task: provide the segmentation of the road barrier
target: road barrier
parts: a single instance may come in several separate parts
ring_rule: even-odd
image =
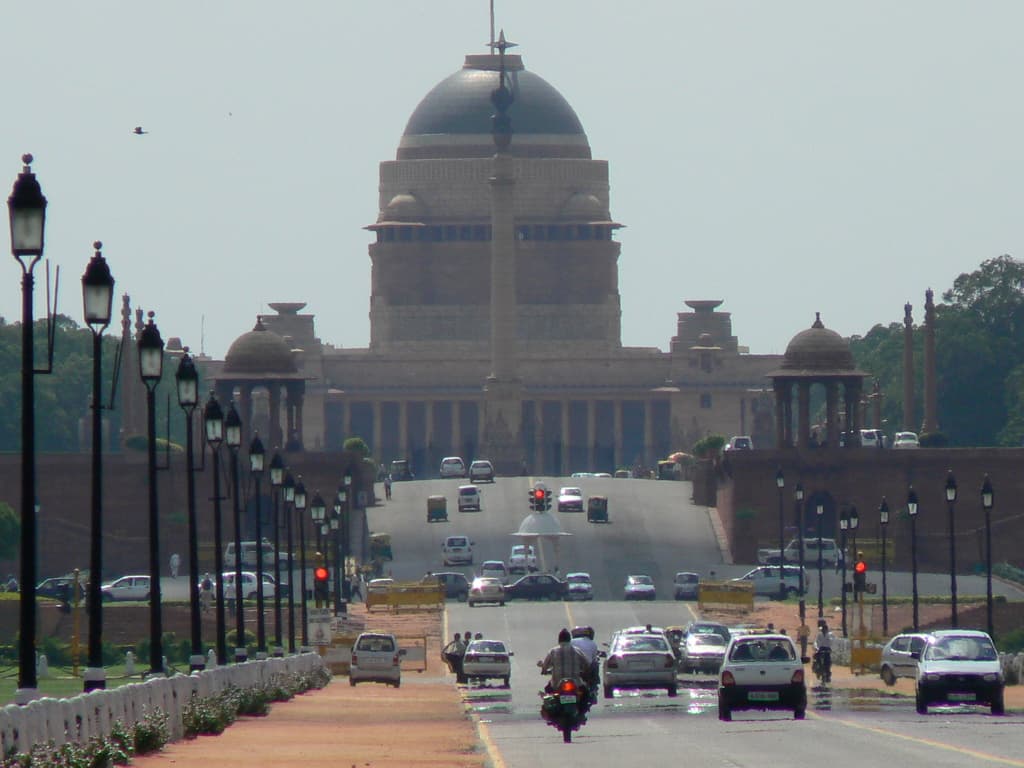
[[[409,582],[369,587],[367,591],[366,604],[368,610],[379,607],[397,611],[404,610],[439,610],[443,607],[445,598],[444,589],[440,584],[424,584],[416,582]]]
[[[754,605],[754,584],[749,581],[702,581],[698,587],[698,606],[701,610],[711,607],[718,607],[735,608],[745,610],[752,610]]]

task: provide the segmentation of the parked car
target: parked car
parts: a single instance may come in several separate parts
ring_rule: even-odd
[[[425,574],[420,583],[430,583],[435,580],[440,583],[444,589],[445,596],[448,600],[453,598],[459,601],[466,601],[470,586],[469,581],[463,573],[455,571],[447,572],[434,572]]]
[[[882,649],[880,668],[881,679],[889,686],[895,685],[898,677],[916,678],[918,662],[912,654],[920,655],[928,641],[928,634],[922,633],[902,633],[891,638]]]
[[[442,546],[442,555],[443,565],[447,566],[456,565],[469,565],[473,564],[473,543],[466,535],[453,535],[446,538]]]
[[[491,577],[476,577],[473,581],[469,591],[467,603],[469,607],[485,603],[496,603],[504,607],[506,596],[504,587],[499,579]]]
[[[380,682],[399,688],[401,680],[401,658],[407,651],[400,649],[396,635],[376,632],[363,632],[356,639],[352,647],[349,675],[350,686],[354,686],[359,682]]]
[[[799,594],[801,589],[806,590],[807,581],[805,571],[802,576],[800,566],[786,565],[783,568],[783,574],[780,580],[779,566],[760,566],[753,569],[743,576],[730,581],[735,582],[747,581],[753,583],[755,595],[775,598],[779,596],[780,590],[780,581],[784,584],[786,596]]]
[[[894,437],[892,445],[893,449],[916,449],[920,447],[918,436],[915,432],[897,432]]]
[[[685,628],[684,633],[684,637],[699,634],[716,634],[728,643],[734,633],[730,628],[723,624],[711,621],[699,621],[691,621]]]
[[[255,600],[257,596],[257,573],[248,571],[242,571],[242,583],[241,596],[243,600]],[[235,584],[235,571],[223,573],[224,585],[224,600],[234,600],[236,595]],[[268,582],[267,578],[268,574],[264,574],[263,588],[264,598],[274,598],[275,586],[272,579]]]
[[[37,583],[35,592],[37,597],[47,597],[62,600],[67,600],[70,598],[72,586],[74,579],[70,577],[51,577]]]
[[[396,482],[401,481],[410,481],[415,479],[407,460],[402,459],[391,460],[389,473],[391,480]]]
[[[751,436],[732,436],[723,448],[727,451],[742,450],[752,450],[754,446]]]
[[[495,578],[504,583],[508,577],[508,570],[504,562],[500,560],[486,560],[481,565],[479,575],[485,577],[490,577]]]
[[[834,566],[842,563],[844,553],[833,538],[821,538],[821,545],[822,565]],[[818,539],[814,537],[804,537],[804,564],[808,567],[816,567],[818,559]],[[777,547],[758,548],[757,555],[758,563],[766,565],[776,565],[779,561],[779,551]],[[792,539],[786,546],[784,550],[785,561],[791,564],[800,563],[800,550],[799,539]]]
[[[861,429],[860,434],[861,446],[869,448],[884,448],[886,445],[886,439],[884,433],[879,429]]]
[[[629,600],[656,600],[656,589],[653,580],[650,576],[637,574],[637,575],[628,575],[624,589],[624,599]]]
[[[593,587],[590,574],[585,572],[572,572],[565,575],[568,588],[567,598],[571,600],[593,600]]]
[[[787,635],[762,633],[735,636],[729,641],[719,673],[718,712],[720,720],[730,721],[734,710],[763,709],[791,709],[795,719],[804,719],[807,705],[807,696],[804,678],[804,664],[807,660],[800,657],[792,641]]]
[[[282,564],[287,563],[288,556],[286,552],[275,553],[273,545],[269,540],[263,538],[262,547],[263,567],[273,567],[276,557]],[[243,567],[251,569],[257,566],[257,543],[253,541],[241,541]],[[223,564],[225,568],[233,568],[235,564],[235,542],[229,542],[224,549]]]
[[[461,478],[466,477],[467,472],[465,463],[461,457],[454,456],[443,458],[440,465],[440,478],[447,478],[456,477]]]
[[[677,695],[678,685],[676,675],[676,657],[664,632],[620,632],[615,633],[603,664],[602,679],[604,698],[612,698],[617,688],[665,688],[671,698]]]
[[[103,601],[149,600],[150,594],[150,575],[127,575],[110,582],[101,585],[101,596]]]
[[[458,487],[458,495],[457,500],[459,512],[474,511],[481,511],[481,495],[479,489],[474,485],[464,485]]]
[[[559,512],[584,512],[584,507],[583,494],[581,488],[575,487],[562,487],[559,491],[557,502],[557,508]]]
[[[475,460],[470,464],[469,471],[469,478],[471,482],[489,482],[493,483],[495,480],[495,473],[492,463],[488,460]]]
[[[679,663],[680,671],[684,673],[694,672],[717,673],[723,661],[728,641],[719,634],[709,632],[707,633],[691,633],[686,635],[684,640],[680,644],[680,659]]]
[[[565,599],[568,593],[568,586],[566,582],[550,574],[544,573],[531,573],[523,576],[505,587],[505,599],[545,599],[558,600]]]
[[[677,572],[673,579],[673,596],[675,600],[696,600],[698,596],[700,578],[699,574],[691,572]]]
[[[535,551],[533,545],[513,545],[510,554],[508,561],[509,574],[533,572],[537,570],[537,560]]]
[[[463,674],[468,680],[482,682],[488,679],[500,679],[503,688],[510,688],[511,662],[510,657],[515,654],[500,640],[478,639],[469,643],[463,657]]]
[[[919,656],[916,674],[915,705],[918,714],[926,714],[931,704],[975,704],[988,705],[992,715],[1004,715],[1004,693],[1005,681],[995,646],[987,633],[974,630],[951,629],[932,632],[922,652],[914,655]]]

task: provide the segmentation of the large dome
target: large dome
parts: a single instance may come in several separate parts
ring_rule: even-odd
[[[818,313],[812,327],[797,334],[788,344],[781,367],[782,371],[856,372],[856,365],[848,343],[836,332],[825,328]]]
[[[427,94],[415,109],[406,126],[398,151],[398,160],[462,157],[490,157],[495,149],[491,136],[491,118],[495,111],[491,101],[491,93],[499,83],[499,55],[468,55],[463,68],[442,81]],[[511,153],[518,156],[543,157],[591,158],[590,148],[582,126],[575,112],[563,96],[541,77],[525,70],[520,55],[505,55],[505,65],[514,100],[508,111],[512,125]]]
[[[238,337],[231,345],[225,357],[224,372],[234,374],[296,374],[297,367],[290,348],[284,338],[266,328],[258,317],[255,329]]]

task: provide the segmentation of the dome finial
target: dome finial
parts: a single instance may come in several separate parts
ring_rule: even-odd
[[[497,47],[499,54],[499,86],[491,92],[491,101],[497,111],[492,117],[492,136],[498,152],[503,152],[507,150],[511,142],[512,129],[511,120],[507,113],[508,109],[514,101],[514,95],[507,85],[507,76],[505,62],[505,51],[517,44],[506,41],[502,28],[497,42],[492,42],[492,50]]]
[[[814,322],[811,327],[813,328],[820,329],[825,328],[820,318],[820,312],[816,312],[816,318]]]

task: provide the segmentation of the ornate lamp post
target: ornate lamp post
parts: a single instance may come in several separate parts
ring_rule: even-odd
[[[992,637],[994,632],[993,619],[992,574],[991,525],[991,513],[994,503],[994,491],[989,477],[986,473],[981,490],[981,499],[985,517],[986,545],[986,606],[987,632]]]
[[[156,433],[155,412],[155,390],[162,376],[164,343],[153,320],[154,312],[149,312],[148,322],[141,332],[138,344],[138,353],[140,374],[147,391],[148,453],[149,507],[150,608],[150,674],[163,674],[160,568],[158,498],[157,491]]]
[[[847,595],[846,572],[846,562],[847,558],[846,553],[847,531],[849,527],[849,522],[848,511],[843,508],[840,513],[841,549],[843,553],[841,587],[841,629],[844,638],[848,636],[847,627]]]
[[[21,157],[25,166],[15,182],[8,203],[12,254],[22,268],[22,310],[21,333],[22,337],[21,400],[21,499],[19,664],[17,702],[23,704],[36,697],[37,681],[35,650],[36,624],[36,498],[34,364],[33,316],[34,267],[41,258],[44,247],[45,213],[47,202],[31,169],[32,155],[27,153]]]
[[[851,550],[856,558],[860,560],[861,554],[857,548],[857,531],[859,527],[859,514],[855,506],[851,505],[848,514],[848,526],[851,536]]]
[[[265,450],[259,437],[256,433],[251,441],[249,450],[250,472],[255,482],[256,520],[256,564],[257,626],[257,659],[264,659],[267,655],[265,622],[264,585],[263,581],[264,567],[262,525],[262,504],[260,484],[264,469]]]
[[[824,614],[823,609],[823,569],[822,546],[822,522],[824,511],[824,504],[819,500],[816,505],[817,536],[818,548],[818,559],[817,563],[818,575],[818,616],[819,620],[823,618]]]
[[[204,428],[206,440],[210,448],[213,461],[212,467],[213,483],[214,519],[214,544],[215,576],[216,652],[218,665],[227,665],[226,626],[224,589],[223,543],[222,527],[219,448],[224,438],[224,416],[221,408],[212,391],[204,410]]]
[[[952,628],[958,628],[957,588],[956,555],[955,520],[955,504],[957,496],[957,484],[953,472],[948,470],[945,488],[945,493],[948,509],[950,568],[951,614]]]
[[[280,529],[281,525],[280,502],[280,489],[283,483],[284,475],[284,464],[279,453],[275,451],[270,463],[270,482],[272,490],[273,504],[274,554],[274,577],[275,581],[274,612],[275,633],[273,655],[278,656],[283,656],[281,594],[282,586],[280,567]],[[289,589],[291,586],[291,577],[289,573]]]
[[[300,476],[294,490],[294,510],[299,532],[300,545],[300,575],[301,597],[301,646],[304,650],[309,647],[308,622],[307,573],[305,527],[305,513],[307,501],[306,490]]]
[[[245,639],[242,570],[241,524],[238,455],[241,443],[241,419],[232,400],[224,423],[225,429],[225,441],[229,449],[231,461],[235,562],[235,589],[234,593],[236,636],[234,656],[235,663],[247,661],[247,651]]]
[[[350,554],[351,511],[356,501],[352,486],[353,479],[350,472],[346,472],[343,479],[343,483],[347,493],[342,498],[342,526],[341,530],[342,542],[342,565],[345,570],[342,583],[342,613],[347,612],[347,605],[351,598],[351,585],[347,571],[347,565]]]
[[[883,630],[883,635],[888,636],[888,615],[887,592],[887,529],[889,521],[889,515],[890,509],[884,496],[879,507],[879,521],[881,530],[882,588]]]
[[[186,430],[187,505],[188,513],[189,581],[191,634],[190,671],[204,670],[205,666],[201,637],[200,596],[198,556],[198,531],[196,514],[194,466],[193,425],[194,414],[198,403],[198,373],[186,346],[175,375],[178,401],[185,414]]]
[[[806,656],[808,630],[806,630],[806,607],[805,602],[806,586],[804,572],[805,561],[804,542],[803,509],[804,490],[802,484],[798,482],[794,491],[794,499],[795,521],[798,533],[799,559],[800,589],[799,607],[801,655]]]
[[[329,531],[329,526],[326,521],[326,505],[318,490],[314,495],[310,507],[310,515],[313,522],[314,529],[318,531],[318,558],[323,557],[326,561],[327,549],[324,545]],[[319,595],[315,595],[317,608],[327,607],[321,604],[321,599]],[[329,563],[325,563],[329,569]]]
[[[333,549],[332,556],[335,565],[333,582],[334,594],[334,610],[336,615],[343,612],[341,587],[343,566],[341,559],[340,533],[343,510],[341,498],[341,491],[333,506],[333,513],[330,517],[330,532],[332,539],[331,545]]]
[[[88,638],[88,666],[84,675],[84,691],[105,688],[105,673],[102,654],[102,597],[100,588],[102,580],[102,423],[103,399],[101,389],[102,332],[110,325],[114,280],[101,251],[102,243],[97,240],[94,244],[95,251],[82,278],[83,298],[85,321],[93,334],[93,362],[91,500],[90,576],[88,586],[89,633]]]
[[[775,481],[778,492],[778,532],[779,554],[779,600],[785,599],[786,593],[786,588],[784,574],[784,569],[785,557],[784,552],[785,544],[784,540],[783,497],[783,492],[785,483],[783,473],[780,466],[777,470],[775,477]]]
[[[294,601],[296,582],[294,577],[295,573],[293,558],[294,547],[293,536],[293,516],[292,511],[295,498],[295,482],[291,473],[286,471],[282,486],[283,499],[285,504],[285,516],[287,528],[286,540],[287,544],[287,564],[289,589],[288,594],[288,627],[289,653],[295,654],[296,650],[296,641],[294,607]]]
[[[914,633],[919,631],[919,609],[917,578],[916,520],[918,512],[918,496],[911,485],[908,492],[907,509],[911,524],[912,582],[913,624]]]

